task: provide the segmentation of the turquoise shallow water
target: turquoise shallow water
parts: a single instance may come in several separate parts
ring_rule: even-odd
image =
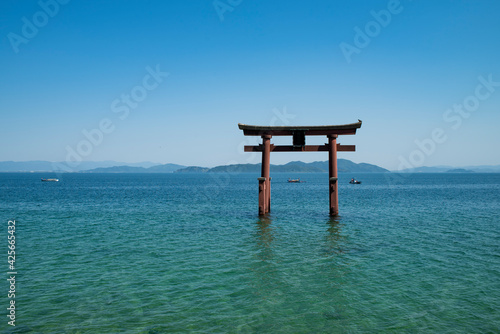
[[[58,183],[39,182],[52,174],[0,174],[0,210],[4,228],[3,254],[7,253],[7,220],[16,219],[16,268],[16,328],[10,328],[4,315],[0,327],[5,332],[34,333],[346,333],[500,333],[500,174],[416,174],[400,176],[388,174],[340,175],[340,217],[332,220],[328,215],[327,174],[273,175],[271,215],[263,219],[257,216],[257,175],[249,174],[64,174]],[[6,316],[8,284],[3,280],[0,302]],[[307,183],[288,184],[286,178],[299,176]],[[362,180],[362,185],[348,185],[352,175]],[[5,254],[4,277],[8,272]]]

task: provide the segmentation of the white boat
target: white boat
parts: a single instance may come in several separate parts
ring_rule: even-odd
[[[52,178],[47,178],[49,179],[42,178],[41,181],[44,182],[58,182],[59,180],[60,179]]]

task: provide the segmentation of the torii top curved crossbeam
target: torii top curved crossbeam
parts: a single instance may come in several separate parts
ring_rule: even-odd
[[[243,130],[244,135],[251,136],[260,136],[264,135],[279,136],[291,136],[297,131],[303,131],[305,135],[354,135],[357,129],[361,127],[362,121],[358,119],[358,122],[349,124],[339,125],[308,126],[263,126],[249,125],[238,123],[239,129]]]

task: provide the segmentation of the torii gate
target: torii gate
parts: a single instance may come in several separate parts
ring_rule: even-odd
[[[259,179],[259,214],[264,215],[270,211],[271,198],[270,189],[270,152],[312,152],[329,151],[329,191],[330,215],[334,216],[338,215],[338,196],[337,151],[355,151],[355,145],[343,145],[337,144],[337,139],[338,135],[352,135],[356,134],[356,130],[361,127],[362,121],[358,119],[358,122],[344,125],[308,126],[261,126],[247,125],[239,123],[239,129],[243,130],[243,134],[247,136],[261,136],[264,142],[257,146],[244,146],[244,152],[262,152],[262,159],[261,176]],[[323,145],[305,145],[305,135],[326,135],[328,139],[328,143]],[[293,145],[282,145],[276,146],[270,143],[271,136],[293,136]]]

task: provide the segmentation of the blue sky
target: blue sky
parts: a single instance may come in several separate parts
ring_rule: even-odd
[[[236,123],[268,125],[308,125],[341,124],[363,120],[363,125],[356,136],[341,136],[338,142],[357,145],[357,153],[339,153],[340,158],[377,164],[392,170],[407,166],[499,164],[500,122],[500,26],[498,1],[295,1],[206,0],[160,1],[1,1],[0,6],[1,51],[0,108],[0,161],[46,160],[78,163],[78,159],[95,161],[114,160],[129,162],[147,161],[209,166],[232,163],[257,163],[261,158],[256,154],[244,153],[242,147],[259,141],[243,136]],[[294,160],[311,161],[328,159],[325,153],[274,153],[270,160],[278,164]],[[323,144],[327,138],[307,137],[308,144]],[[291,138],[272,138],[275,144],[289,144]]]

